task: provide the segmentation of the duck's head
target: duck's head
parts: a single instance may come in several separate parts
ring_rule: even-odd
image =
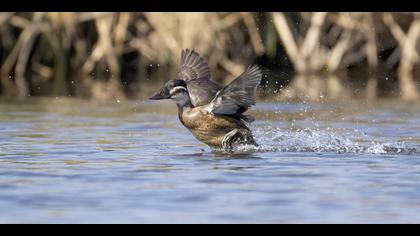
[[[186,82],[183,80],[170,80],[164,85],[158,93],[149,98],[149,99],[154,100],[171,99],[175,101],[179,106],[185,106],[189,104],[190,104],[190,99],[188,91]]]

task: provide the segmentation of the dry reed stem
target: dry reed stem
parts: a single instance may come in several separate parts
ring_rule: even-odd
[[[105,70],[109,67],[112,76],[121,84],[122,56],[127,53],[138,52],[139,63],[159,63],[173,70],[177,70],[181,48],[195,49],[206,58],[212,68],[218,67],[223,69],[221,74],[229,74],[226,79],[229,80],[240,74],[255,56],[264,55],[266,46],[262,40],[264,30],[259,31],[253,13],[52,13],[33,13],[32,18],[26,19],[28,14],[0,13],[0,33],[10,34],[15,31],[12,43],[6,43],[8,55],[4,57],[0,70],[0,75],[3,88],[13,88],[19,92],[19,97],[25,97],[29,95],[27,80],[31,80],[33,75],[26,77],[30,69],[45,80],[57,71],[56,65],[62,63],[74,73],[83,72],[85,77],[76,76],[75,80],[79,80],[88,86],[93,86],[89,74],[95,70]],[[317,13],[299,13],[299,27],[295,27],[283,13],[270,13],[279,38],[296,70],[300,73],[325,71],[334,74],[350,65],[362,65],[366,59],[369,71],[376,71],[382,62],[391,68],[399,62],[398,74],[402,98],[408,101],[419,97],[413,74],[419,57],[416,45],[420,35],[420,24],[417,14],[413,14],[414,20],[407,23],[389,13]],[[323,88],[320,83],[307,76],[296,80],[296,85],[302,92],[306,86],[307,94],[317,97]],[[30,54],[34,47],[51,47],[54,55],[49,62],[53,64],[53,68],[41,61],[46,48],[37,50],[32,59]],[[376,74],[367,78],[366,92],[370,98],[376,97],[377,78]],[[327,81],[331,97],[340,93],[339,80]],[[396,48],[388,58],[378,58],[379,53],[392,48]],[[34,44],[39,35],[45,36],[49,44]],[[383,36],[389,34],[388,29],[395,39],[383,41]],[[64,80],[69,80],[69,75],[64,75]],[[384,24],[378,24],[378,16]],[[91,28],[97,31],[92,36]],[[407,33],[402,29],[409,27]]]
[[[248,31],[254,50],[257,55],[261,55],[265,53],[265,48],[262,42],[261,36],[260,36],[258,28],[252,14],[248,13],[241,13],[241,14],[248,29]]]

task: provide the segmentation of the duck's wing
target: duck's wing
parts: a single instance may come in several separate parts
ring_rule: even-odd
[[[206,105],[210,103],[215,97],[218,91],[220,91],[223,87],[219,84],[213,81],[214,80],[209,80],[205,78],[197,78],[199,79],[190,80],[187,84],[188,91],[191,99],[191,101],[194,107]]]
[[[177,76],[177,79],[183,80],[187,82],[196,79],[202,78],[210,80],[212,80],[212,76],[210,68],[208,64],[198,53],[193,50],[185,49],[186,50],[182,50],[180,64],[180,70]]]
[[[257,86],[260,84],[262,76],[261,70],[256,64],[250,67],[242,74],[228,85],[218,92],[215,97],[212,101],[209,106],[212,113],[220,115],[230,115],[239,114],[243,113],[251,107],[251,106],[256,104],[256,98],[255,100]]]
[[[180,70],[177,76],[177,80],[178,79],[186,81],[191,100],[194,107],[206,105],[210,103],[214,98],[217,92],[221,90],[223,87],[215,81],[213,80],[210,68],[208,64],[198,53],[193,50],[186,49],[181,52]]]

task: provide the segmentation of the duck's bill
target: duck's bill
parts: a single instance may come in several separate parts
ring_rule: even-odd
[[[157,94],[156,94],[149,98],[151,100],[156,100],[167,99],[170,97],[168,96],[164,96],[159,93]]]

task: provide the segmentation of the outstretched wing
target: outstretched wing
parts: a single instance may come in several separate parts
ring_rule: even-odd
[[[228,115],[239,114],[243,113],[256,103],[255,99],[257,86],[261,83],[262,73],[260,69],[256,64],[250,67],[241,75],[217,93],[210,105],[210,109],[212,113],[222,115]]]
[[[204,78],[198,78],[187,82],[187,86],[191,101],[194,107],[206,105],[210,103],[215,97],[218,91],[220,91],[223,87],[215,81]]]
[[[196,79],[201,78],[205,78],[211,80],[212,76],[209,65],[207,63],[198,53],[193,50],[191,51],[188,49],[184,49],[186,50],[182,50],[180,65],[180,71],[178,74],[178,79],[183,80],[187,82]]]

